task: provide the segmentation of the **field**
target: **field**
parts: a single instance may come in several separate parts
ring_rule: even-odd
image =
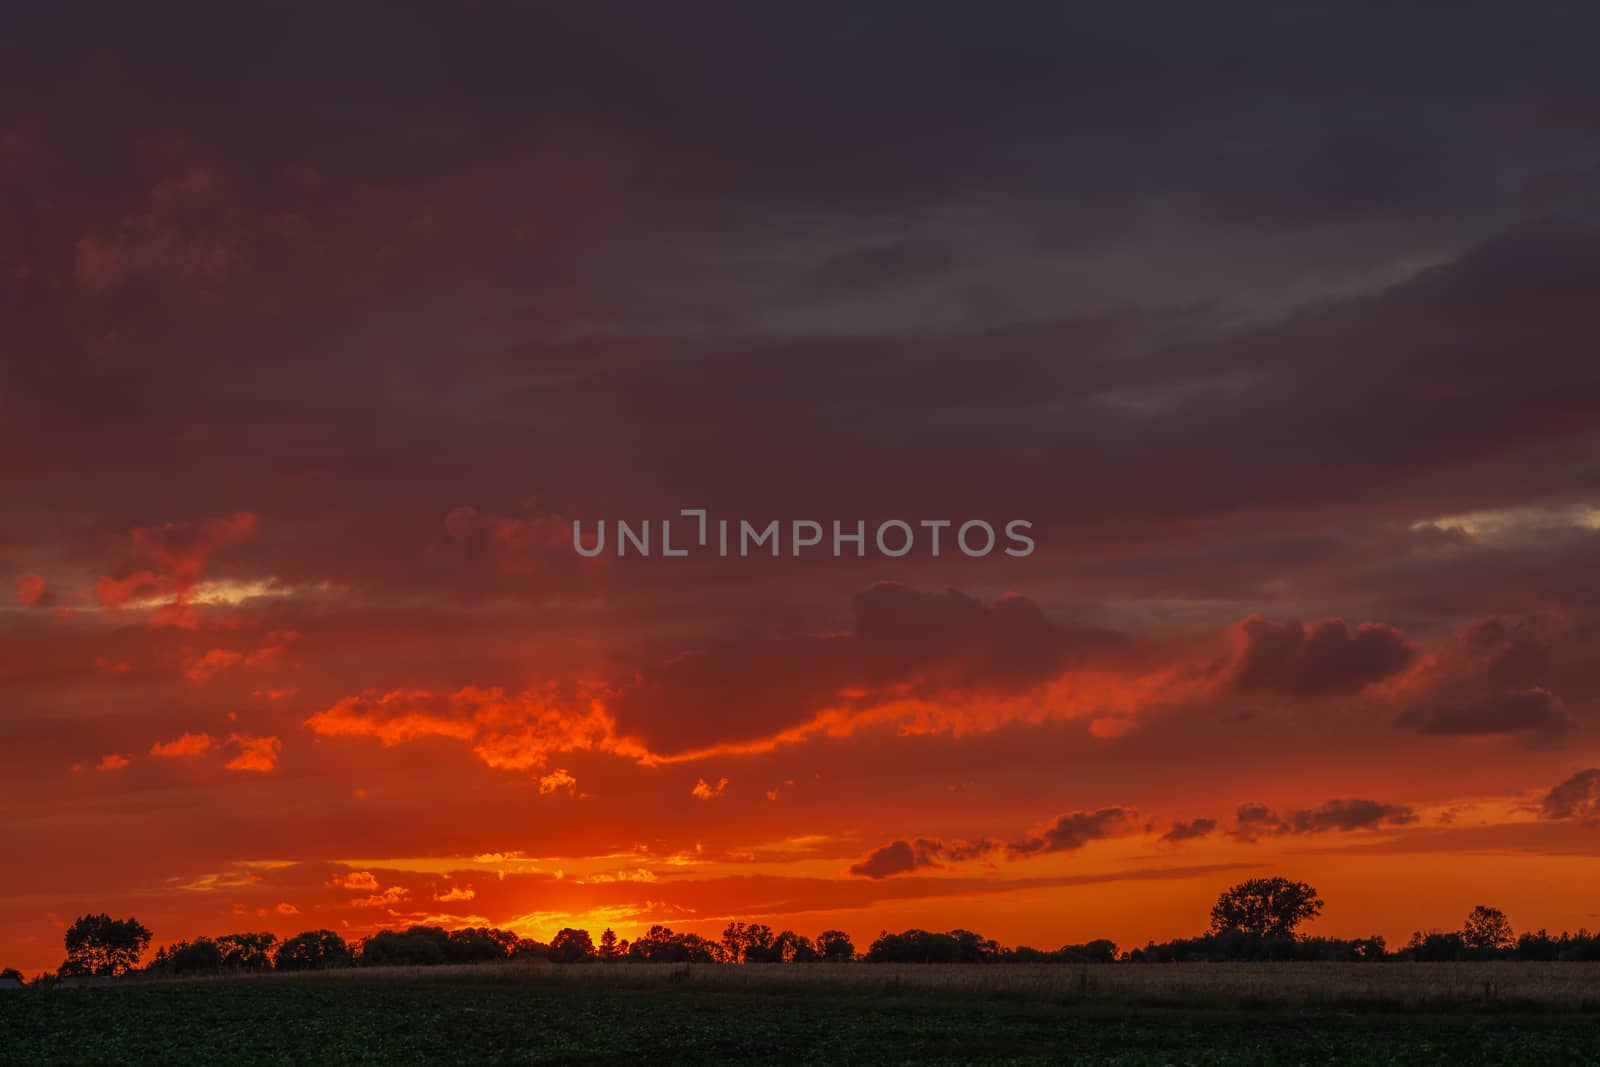
[[[127,981],[101,988],[0,993],[0,1063],[135,1063],[344,1064],[709,1062],[730,1059],[761,1063],[1030,1063],[1181,1064],[1310,1063],[1600,1063],[1600,967],[1572,964],[1487,964],[1318,964],[1118,966],[983,966],[753,965],[741,967],[484,965],[475,967],[403,968],[176,982]]]

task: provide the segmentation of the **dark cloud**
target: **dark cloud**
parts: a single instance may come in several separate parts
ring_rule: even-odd
[[[1015,855],[1026,856],[1076,850],[1093,841],[1113,836],[1125,829],[1136,814],[1131,808],[1109,807],[1091,811],[1077,811],[1061,815],[1046,828],[1009,845],[1009,850]]]
[[[1408,710],[1399,720],[1401,725],[1428,733],[1451,735],[1541,734],[1557,738],[1574,728],[1572,717],[1561,698],[1540,687],[1485,696],[1464,704],[1425,706]]]
[[[1060,815],[1046,827],[1006,846],[991,840],[948,842],[938,839],[897,840],[874,850],[849,868],[849,873],[870,878],[880,878],[977,859],[1003,849],[1013,857],[1023,858],[1080,849],[1091,842],[1115,836],[1132,828],[1137,813],[1130,808],[1111,807],[1090,811],[1077,811]]]
[[[919,856],[911,844],[903,840],[898,840],[874,850],[861,860],[848,868],[850,874],[872,878],[883,878],[912,871],[921,866],[931,865],[931,860]]]
[[[1377,829],[1386,826],[1400,826],[1415,823],[1419,817],[1411,807],[1357,798],[1330,799],[1316,808],[1292,810],[1281,814],[1261,804],[1246,804],[1238,808],[1232,834],[1245,841],[1259,837]]]
[[[1585,822],[1600,822],[1600,769],[1591,768],[1577,772],[1553,788],[1544,799],[1540,811],[1542,817],[1548,819],[1575,819]]]
[[[853,599],[854,628],[841,633],[784,635],[723,641],[647,668],[617,695],[615,706],[621,727],[671,749],[765,736],[801,724],[827,706],[868,706],[893,696],[951,697],[970,693],[1015,694],[1056,677],[1075,662],[1116,657],[1128,642],[1117,633],[1055,622],[1031,599],[1010,594],[988,605],[953,589],[927,594],[893,582],[879,582]]]
[[[1576,663],[1587,658],[1588,639],[1576,631],[1569,619],[1541,614],[1515,618],[1493,617],[1473,620],[1455,629],[1416,681],[1422,694],[1395,719],[1399,727],[1440,735],[1513,735],[1538,748],[1558,745],[1578,724],[1567,702],[1549,687],[1553,681],[1575,686],[1581,691],[1592,691],[1593,676]]]
[[[1396,675],[1408,668],[1418,655],[1417,647],[1403,634],[1383,624],[1363,623],[1353,630],[1341,619],[1326,619],[1309,628],[1297,621],[1275,623],[1253,615],[1237,626],[1239,649],[1231,669],[1230,686],[1240,691],[1272,691],[1301,694],[1349,692]]]
[[[1175,843],[1207,837],[1216,832],[1219,825],[1216,820],[1208,818],[1197,818],[1192,820],[1174,822],[1168,831],[1161,836],[1160,840],[1170,843]]]
[[[911,841],[898,840],[876,849],[847,869],[849,874],[876,879],[880,879],[923,869],[938,869],[947,864],[962,862],[982,857],[994,851],[997,846],[991,842],[944,841],[936,839],[919,838]]]
[[[965,691],[1016,692],[1050,679],[1074,662],[1114,656],[1128,644],[1124,636],[1106,630],[1065,624],[1051,620],[1037,603],[1026,597],[1009,593],[988,606],[952,588],[937,594],[916,591],[898,583],[881,582],[855,597],[856,634],[870,671],[881,671],[888,682],[919,674],[945,687]]]

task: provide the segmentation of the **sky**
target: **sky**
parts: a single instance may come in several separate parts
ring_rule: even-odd
[[[1600,82],[1591,57],[1598,16],[1578,5],[1457,4],[1447,13],[1373,5],[777,4],[709,3],[105,8],[92,17],[14,4],[0,24],[0,964],[39,971],[61,962],[64,925],[87,911],[138,916],[162,943],[232,931],[492,925],[543,939],[569,924],[631,936],[655,923],[714,936],[733,918],[814,933],[960,927],[1042,949],[1107,936],[1124,946],[1199,932],[1220,889],[1268,873],[1312,881],[1328,904],[1310,933],[1404,939],[1489,903],[1521,929],[1600,927],[1600,372]],[[672,556],[575,552],[572,525],[672,520],[676,545],[695,529],[685,507],[737,523],[864,523],[867,551]],[[871,532],[886,520],[950,522],[943,551],[877,552]],[[1028,555],[952,551],[955,527],[1028,521]]]

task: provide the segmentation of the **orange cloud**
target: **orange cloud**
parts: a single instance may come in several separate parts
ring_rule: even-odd
[[[409,890],[401,886],[392,886],[386,890],[367,897],[358,898],[351,901],[351,906],[365,908],[391,907],[403,901],[410,896]]]
[[[700,778],[691,790],[691,796],[701,800],[711,800],[721,795],[730,780],[726,777],[721,777],[714,786],[707,782],[704,778]]]
[[[107,754],[101,758],[96,769],[103,772],[120,770],[130,765],[130,759],[120,754]]]
[[[276,737],[261,737],[245,734],[236,733],[229,736],[228,743],[239,746],[240,753],[224,765],[227,769],[240,771],[269,772],[275,768],[278,756],[281,749],[281,741]]]
[[[378,880],[372,872],[364,870],[333,875],[327,883],[328,887],[333,887],[364,891],[375,891],[380,888]]]
[[[319,735],[329,737],[373,737],[387,747],[434,736],[470,743],[479,759],[491,767],[522,771],[542,769],[552,754],[596,750],[644,762],[650,755],[640,742],[617,734],[615,722],[598,701],[590,701],[583,711],[566,707],[553,691],[528,691],[513,697],[501,689],[481,689],[469,686],[446,696],[420,690],[395,690],[381,695],[369,694],[345,699],[305,720],[305,725]]]
[[[551,773],[540,778],[539,783],[539,794],[544,795],[550,795],[564,788],[571,795],[576,795],[577,780],[564,769],[558,768]]]
[[[197,734],[186,732],[169,742],[158,742],[151,747],[149,754],[154,757],[190,757],[202,755],[212,747],[213,739],[206,733]]]
[[[471,885],[463,887],[452,887],[442,894],[436,894],[433,899],[438,902],[456,902],[473,900],[477,895]]]

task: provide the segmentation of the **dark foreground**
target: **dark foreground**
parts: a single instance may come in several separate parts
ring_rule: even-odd
[[[1190,1008],[1084,1003],[1074,1005],[861,994],[617,988],[462,980],[450,982],[389,978],[332,981],[256,980],[130,985],[110,988],[0,993],[0,1064],[292,1064],[699,1063],[732,1060],[757,1063],[878,1064],[994,1063],[1215,1064],[1600,1063],[1600,1019],[1593,1011],[1488,1010],[1335,1010]]]

